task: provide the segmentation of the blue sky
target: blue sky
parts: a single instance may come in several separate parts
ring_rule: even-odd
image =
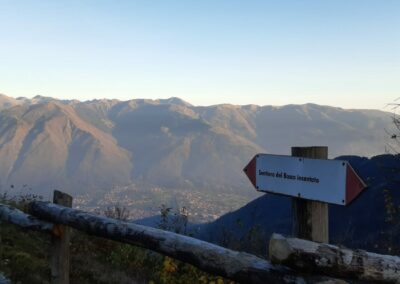
[[[231,0],[171,1],[167,0],[137,1],[85,0],[75,1],[28,1],[0,0],[0,92],[13,97],[42,95],[68,99],[116,98],[125,100],[136,98],[164,98],[176,96],[196,105],[207,105],[220,103],[274,105],[311,102],[348,108],[382,108],[400,96],[400,0],[343,0],[241,1]]]

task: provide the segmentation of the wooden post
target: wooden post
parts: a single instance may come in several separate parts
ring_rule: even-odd
[[[64,225],[58,224],[54,224],[52,235],[52,247],[51,270],[51,283],[56,284],[69,284],[69,276],[70,256],[69,252],[70,234],[70,228]],[[53,203],[61,205],[67,207],[72,207],[72,197],[65,193],[55,190],[53,194]]]
[[[295,237],[320,242],[329,243],[329,227],[328,204],[319,202],[297,198],[293,198],[292,204],[293,216],[293,233]],[[292,147],[292,156],[298,157],[322,159],[328,159],[328,147],[322,146],[316,146],[314,147]]]
[[[240,283],[246,283],[261,284],[268,283],[272,284],[285,283],[347,283],[342,281],[319,275],[306,275],[301,272],[289,269],[280,265],[273,265],[269,261],[247,253],[230,250],[219,246],[186,236],[167,231],[123,221],[100,216],[50,203],[36,201],[30,204],[30,212],[38,218],[52,222],[66,225],[89,234],[149,249],[193,265],[204,271],[231,279]]]

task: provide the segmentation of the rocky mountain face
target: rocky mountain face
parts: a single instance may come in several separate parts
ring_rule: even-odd
[[[25,104],[0,111],[0,173],[0,178],[3,187],[9,185],[20,187],[26,184],[32,187],[38,188],[41,194],[54,188],[67,188],[71,191],[80,190],[84,191],[99,188],[106,188],[116,183],[125,183],[129,182],[132,167],[130,153],[119,146],[116,140],[109,134],[102,131],[80,118],[72,106],[54,101],[44,103],[34,104]]]
[[[349,110],[312,104],[300,105],[290,105],[279,107],[249,105],[245,106],[223,105],[204,107],[193,106],[177,98],[161,100],[147,100],[139,99],[127,101],[110,100],[76,101],[65,101],[39,96],[32,99],[21,98],[15,99],[0,95],[0,182],[2,189],[20,188],[27,184],[40,194],[47,194],[55,188],[75,194],[82,194],[108,190],[113,187],[138,181],[165,187],[200,189],[209,188],[226,192],[233,191],[245,195],[252,190],[241,170],[254,154],[261,152],[288,154],[291,146],[328,145],[331,157],[343,154],[370,156],[383,152],[387,139],[384,129],[390,125],[390,113],[374,110]]]

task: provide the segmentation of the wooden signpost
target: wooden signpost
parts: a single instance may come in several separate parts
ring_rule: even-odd
[[[244,169],[245,172],[251,182],[258,191],[291,196],[294,197],[293,202],[293,232],[296,237],[321,242],[329,242],[328,217],[328,203],[342,205],[347,205],[357,197],[366,186],[362,180],[347,161],[335,160],[327,160],[328,154],[328,147],[292,147],[292,156],[261,154],[256,155]]]
[[[325,243],[329,243],[329,215],[328,204],[322,202],[297,198],[292,199],[293,221],[292,225],[293,235],[299,238]],[[328,147],[292,147],[292,156],[297,157],[321,159],[328,159]]]

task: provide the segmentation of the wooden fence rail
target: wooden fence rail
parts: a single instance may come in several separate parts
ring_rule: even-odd
[[[50,203],[42,202],[32,202],[30,208],[30,213],[38,218],[59,224],[63,224],[87,233],[93,235],[149,249],[193,265],[207,272],[219,275],[239,282],[254,283],[318,283],[332,279],[324,276],[306,275],[279,265],[274,265],[266,260],[247,253],[239,252],[228,249],[203,241],[186,236],[167,231],[123,221],[104,217]]]
[[[13,224],[26,229],[37,231],[41,231],[51,233],[53,229],[53,224],[49,222],[43,221],[37,218],[25,213],[18,209],[4,204],[0,204],[0,221],[1,221]]]
[[[336,277],[346,277],[365,281],[387,283],[400,283],[400,257],[388,255],[382,255],[361,250],[353,250],[329,244],[322,243],[318,243],[306,240],[294,238],[287,238],[278,234],[273,234],[270,240],[269,249],[270,258],[272,262],[281,264],[295,269],[312,273],[322,273]]]
[[[146,248],[191,264],[204,271],[225,277],[241,283],[325,283],[336,279],[326,276],[308,275],[280,265],[275,265],[266,260],[250,254],[231,250],[193,238],[158,229],[104,217],[46,202],[33,202],[30,206],[30,213],[36,216],[30,215],[8,205],[0,204],[0,220],[22,227],[29,230],[42,231],[46,233],[58,234],[58,224],[62,224],[96,236],[103,237],[113,240]],[[58,280],[61,278],[52,278],[52,283],[69,283]],[[337,283],[347,283],[345,282],[333,282]]]
[[[348,267],[334,271],[337,264],[333,263],[331,254],[315,256],[310,252],[326,252],[316,247],[323,247],[335,248],[334,246],[296,239],[287,239],[278,235],[274,235],[270,243],[271,258],[273,262],[247,253],[235,251],[193,238],[171,232],[114,219],[104,217],[52,203],[36,201],[30,204],[29,215],[15,208],[0,204],[0,221],[5,221],[32,230],[43,231],[47,233],[58,234],[60,224],[71,227],[89,234],[149,249],[193,265],[206,272],[219,275],[241,283],[348,283],[341,278],[351,279],[349,283],[365,283],[365,281],[380,281],[384,283],[396,283],[400,272],[400,258],[384,256],[368,253],[375,261],[370,262],[372,266],[366,273],[375,269],[389,269],[391,274],[381,273],[384,277],[366,276],[358,273],[346,272]],[[60,278],[52,278],[52,283],[68,283],[68,280]],[[61,265],[57,273],[61,275],[69,268]],[[338,249],[337,254],[341,255],[343,250]],[[315,265],[317,264],[325,261],[325,265]],[[305,252],[301,252],[302,247],[306,247]],[[378,267],[373,264],[384,264]],[[346,265],[345,260],[341,265]],[[384,260],[391,262],[382,262]]]

